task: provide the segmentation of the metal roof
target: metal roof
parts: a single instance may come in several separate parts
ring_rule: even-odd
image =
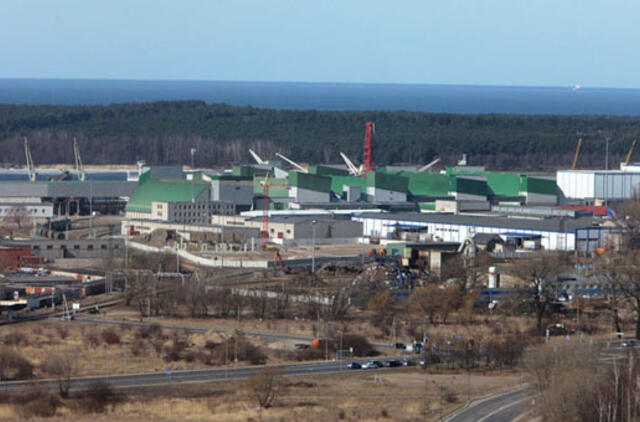
[[[198,197],[201,193],[210,188],[210,184],[205,182],[181,180],[174,180],[152,179],[151,178],[139,184],[137,188],[131,195],[130,199],[125,208],[128,211],[146,212],[151,213],[151,204],[153,201],[160,202],[183,202],[190,201]]]
[[[440,213],[398,213],[376,214],[365,213],[355,218],[386,220],[391,220],[406,221],[427,224],[445,224],[496,228],[501,229],[530,230],[571,233],[580,228],[589,228],[594,227],[594,219],[590,217],[574,218],[576,219],[558,217],[541,219],[496,217],[468,215],[459,215]]]

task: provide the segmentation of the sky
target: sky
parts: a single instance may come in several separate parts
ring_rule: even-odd
[[[640,24],[640,2],[636,0],[465,0],[385,0],[54,0],[3,0],[0,12],[0,78],[78,78],[326,82],[450,84],[544,86],[583,86],[640,88]]]

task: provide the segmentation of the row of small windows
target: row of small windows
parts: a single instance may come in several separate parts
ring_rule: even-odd
[[[49,244],[45,246],[47,250],[51,250],[54,249],[54,245]],[[94,249],[94,245],[90,244],[86,246],[87,251],[88,250],[92,250]],[[109,247],[105,244],[100,244],[100,249],[105,250]],[[71,247],[76,250],[82,249],[81,248],[81,246],[76,244]],[[32,249],[37,250],[41,249],[40,245],[34,245]],[[59,249],[67,249],[67,245],[61,245],[60,244]],[[119,245],[114,245],[114,248],[117,249],[119,248]]]

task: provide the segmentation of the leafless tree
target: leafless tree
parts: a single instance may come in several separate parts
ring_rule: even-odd
[[[566,262],[561,255],[556,253],[542,252],[535,255],[525,260],[519,261],[514,266],[514,274],[521,282],[526,295],[526,299],[530,302],[534,309],[536,318],[536,326],[539,331],[542,331],[542,321],[545,314],[549,309],[550,302],[554,299],[553,290],[552,288],[555,281],[554,277],[562,271],[566,266]]]
[[[59,391],[62,397],[68,397],[72,382],[72,378],[76,372],[76,361],[75,357],[68,353],[54,353],[48,356],[45,362],[44,367],[46,372],[56,377]]]
[[[248,378],[248,387],[250,396],[254,399],[261,408],[268,408],[272,406],[282,391],[283,387],[281,381],[282,374],[280,369],[268,366]]]
[[[19,229],[25,224],[29,216],[27,208],[21,204],[16,204],[8,208],[6,217],[4,219],[7,224],[14,225]]]

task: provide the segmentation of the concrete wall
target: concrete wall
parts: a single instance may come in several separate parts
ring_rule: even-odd
[[[38,239],[29,239],[31,240],[11,241],[2,242],[1,244],[13,244],[30,245],[34,255],[42,256],[47,259],[74,258],[103,258],[120,256],[124,244],[122,239],[97,239],[89,240],[85,239],[77,240],[60,240]]]
[[[330,202],[330,193],[326,192],[320,192],[292,186],[289,191],[289,196],[296,202],[308,202],[312,203],[323,202]]]
[[[406,202],[407,198],[406,192],[397,192],[378,188],[374,187],[368,186],[366,190],[367,194],[367,200],[370,202]]]
[[[10,203],[0,203],[0,219],[5,218],[9,218],[17,216],[30,219],[32,218],[39,219],[53,218],[53,204],[49,203],[30,204]]]

